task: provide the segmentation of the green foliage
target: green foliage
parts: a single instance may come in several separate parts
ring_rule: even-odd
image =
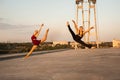
[[[32,43],[0,43],[0,54],[13,53],[18,53],[29,52],[29,51],[32,47],[33,46]],[[58,45],[60,44],[53,46],[52,47],[52,42],[45,42],[47,43],[43,43],[38,47],[37,48],[35,51],[49,50],[60,49],[70,48],[70,46],[68,45]]]
[[[19,53],[29,51],[32,46],[32,44],[30,43],[0,43],[0,54],[11,53]]]

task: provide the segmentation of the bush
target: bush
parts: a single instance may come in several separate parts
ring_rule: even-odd
[[[0,43],[0,47],[1,51],[0,49],[0,54],[13,53],[18,53],[29,52],[33,45],[30,43]],[[34,51],[48,50],[60,49],[71,48],[71,46],[69,45],[62,45],[58,44],[53,47],[52,45],[53,44],[49,42],[47,43],[43,43]]]

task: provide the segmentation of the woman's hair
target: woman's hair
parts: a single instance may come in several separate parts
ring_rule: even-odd
[[[83,27],[83,26],[78,27],[81,28],[85,29]]]
[[[84,30],[83,26],[80,26],[79,29],[82,29],[83,32]]]
[[[34,35],[38,33],[38,30],[35,30],[34,33]]]

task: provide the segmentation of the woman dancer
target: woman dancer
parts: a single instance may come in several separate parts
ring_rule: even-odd
[[[94,28],[95,27],[91,27],[87,30],[85,32],[82,26],[81,25],[78,29],[78,27],[74,20],[71,21],[74,23],[74,28],[75,26],[76,32],[77,34],[74,33],[71,28],[69,22],[67,22],[67,26],[74,40],[82,45],[86,47],[91,48],[93,46],[91,44],[87,44],[81,40],[86,33],[90,31],[90,30]]]
[[[44,25],[45,24],[41,24],[40,29],[39,30],[35,30],[32,36],[31,37],[31,38],[33,45],[31,49],[27,54],[25,57],[26,58],[28,58],[32,53],[39,45],[40,44],[44,42],[45,41],[46,41],[49,30],[50,29],[47,29],[45,34],[43,38],[41,40],[37,40],[37,38],[39,35],[41,30]]]

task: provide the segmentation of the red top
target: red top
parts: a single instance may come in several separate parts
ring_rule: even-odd
[[[39,45],[41,41],[42,40],[37,40],[36,36],[34,35],[33,34],[31,38],[33,45]]]

